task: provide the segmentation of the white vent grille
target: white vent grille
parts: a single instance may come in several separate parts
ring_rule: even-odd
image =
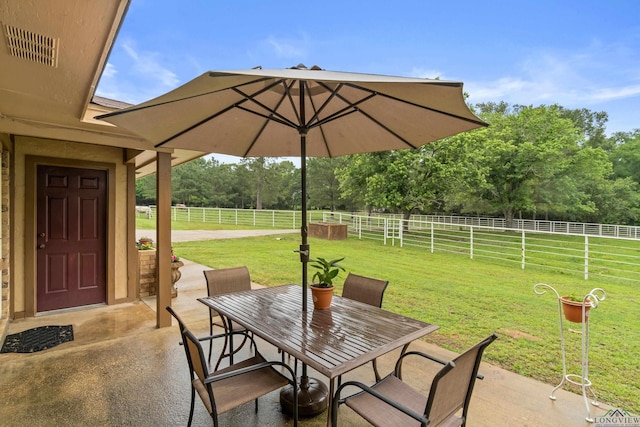
[[[3,26],[7,45],[10,54],[16,57],[57,68],[58,62],[58,55],[59,39],[56,39],[4,24]]]

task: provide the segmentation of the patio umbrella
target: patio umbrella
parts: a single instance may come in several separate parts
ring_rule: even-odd
[[[160,147],[176,148],[246,157],[281,157],[300,156],[302,203],[300,258],[302,265],[302,310],[307,312],[307,266],[310,251],[307,236],[306,156],[327,157],[398,149],[415,148],[436,140],[486,125],[471,112],[463,100],[462,83],[436,80],[326,71],[315,66],[310,69],[300,65],[289,69],[279,70],[264,70],[259,67],[251,70],[207,72],[178,88],[154,99],[132,107],[96,117],[138,134]],[[315,415],[326,408],[326,387],[315,379],[311,385],[304,364],[300,388],[308,395],[306,403],[298,404],[302,414]],[[292,402],[291,397],[285,397],[286,402]]]
[[[268,157],[301,156],[302,216],[300,258],[302,263],[303,311],[306,311],[307,263],[309,259],[307,232],[306,156],[325,157],[417,147],[439,139],[486,125],[471,112],[463,100],[462,83],[437,80],[327,71],[315,66],[310,69],[301,65],[289,69],[273,70],[254,69],[235,71],[213,71],[205,73],[180,87],[159,97],[135,106],[96,117],[138,134],[160,147],[176,148],[246,157]]]

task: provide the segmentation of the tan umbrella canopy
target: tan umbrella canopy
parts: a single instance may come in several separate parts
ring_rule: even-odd
[[[211,71],[162,96],[123,110],[97,117],[134,132],[161,147],[170,147],[247,157],[301,156],[300,135],[306,134],[306,155],[314,157],[333,157],[341,155],[417,147],[435,140],[486,125],[472,114],[463,99],[462,83],[437,80],[327,71],[300,66],[292,69],[276,70]]]
[[[302,181],[302,221],[300,255],[302,264],[303,310],[306,311],[307,263],[309,259],[309,248],[307,240],[306,195],[306,156],[331,157],[351,154],[418,147],[436,140],[487,125],[472,113],[464,102],[462,83],[437,80],[327,71],[316,67],[308,68],[301,65],[289,69],[277,70],[255,69],[235,71],[213,71],[205,73],[173,91],[141,104],[97,117],[133,132],[154,143],[156,147],[168,147],[247,157],[267,157],[300,156]]]

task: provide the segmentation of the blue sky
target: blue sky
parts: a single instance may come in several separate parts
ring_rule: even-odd
[[[633,0],[437,1],[425,0],[367,1],[191,0],[132,0],[97,91],[98,95],[133,103],[139,103],[164,93],[210,70],[246,69],[260,65],[264,68],[287,68],[301,63],[307,66],[317,65],[328,70],[433,78],[462,81],[470,103],[498,101],[527,105],[558,104],[568,108],[585,108],[609,113],[607,133],[640,129],[640,1]]]

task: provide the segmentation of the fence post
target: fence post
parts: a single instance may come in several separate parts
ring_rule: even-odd
[[[388,220],[387,218],[383,218],[383,244],[386,245],[387,243],[387,238],[388,224]]]
[[[525,238],[526,234],[525,229],[522,229],[521,250],[521,269],[524,270],[525,268],[526,247]]]
[[[586,234],[585,237],[585,257],[584,276],[585,280],[588,280],[589,272],[589,238]]]
[[[474,238],[473,231],[473,226],[470,226],[469,231],[470,229],[470,259],[473,259],[473,236]]]
[[[434,233],[435,231],[434,226],[434,222],[431,222],[431,227],[430,252],[433,253],[434,253]]]
[[[399,238],[400,243],[400,247],[403,247],[403,240],[404,222],[405,221],[404,219],[400,219],[398,236]],[[407,219],[407,226],[409,226],[409,223]]]

